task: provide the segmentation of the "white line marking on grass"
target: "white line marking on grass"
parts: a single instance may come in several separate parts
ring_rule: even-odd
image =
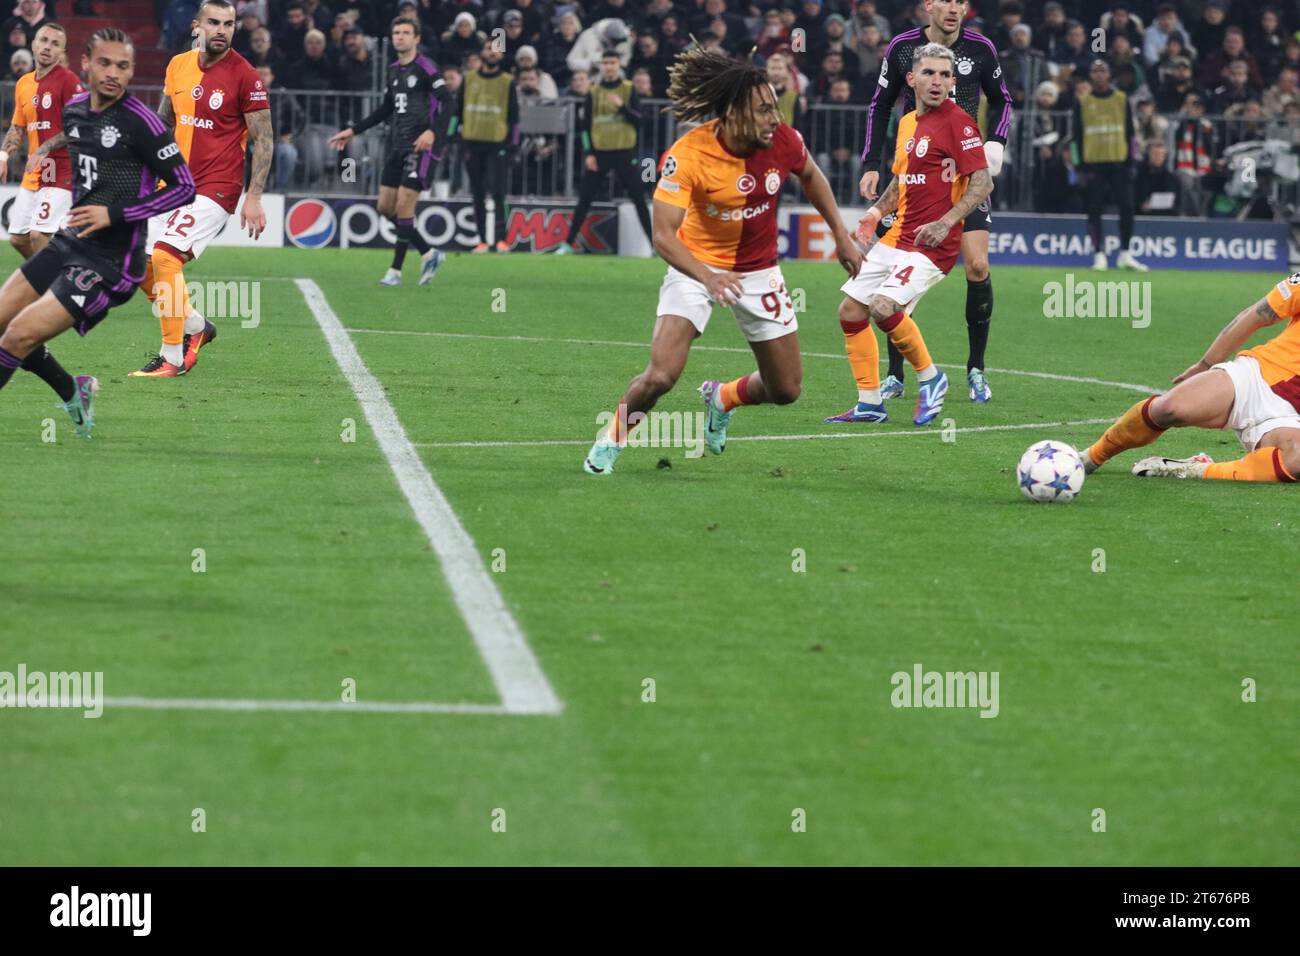
[[[174,699],[131,697],[109,697],[104,700],[105,709],[180,710],[244,712],[274,711],[279,712],[314,712],[337,713],[351,712],[393,714],[446,714],[509,715],[518,713],[501,704],[414,702],[359,702],[252,699]]]
[[[770,441],[808,441],[896,437],[940,437],[945,434],[965,434],[987,432],[1022,430],[1053,427],[1069,427],[1113,423],[1114,417],[1067,421],[1058,421],[961,427],[949,430],[915,427],[909,429],[879,430],[864,429],[860,430],[818,433],[741,436],[730,437],[727,442]],[[416,448],[507,448],[561,446],[589,446],[591,439],[579,440],[474,441],[434,443],[415,443]]]
[[[401,335],[531,343],[541,343],[636,348],[649,351],[649,342],[640,342],[521,336],[509,336],[417,330],[383,330],[348,328],[347,332],[359,334]],[[1161,389],[1139,384],[1112,381],[1089,377],[1009,369],[989,368],[986,372],[1110,387],[1150,394],[1159,393]],[[692,345],[692,351],[703,351],[751,354],[748,348],[718,346]],[[803,357],[847,361],[844,353],[826,353],[803,351]],[[942,368],[966,369],[964,365],[937,363]]]
[[[355,394],[384,455],[427,538],[438,557],[454,599],[497,688],[506,712],[513,714],[558,714],[564,709],[487,570],[474,543],[413,446],[379,381],[369,372],[350,337],[317,284],[309,279],[296,279],[296,283],[322,331],[336,361]]]

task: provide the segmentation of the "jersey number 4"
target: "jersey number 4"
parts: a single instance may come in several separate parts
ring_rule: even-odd
[[[166,231],[182,238],[188,238],[187,232],[195,223],[195,217],[190,214],[183,214],[181,210],[176,210],[168,219],[166,223]]]

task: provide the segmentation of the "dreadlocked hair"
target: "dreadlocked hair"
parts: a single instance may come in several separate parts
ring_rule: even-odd
[[[669,68],[669,84],[667,94],[670,101],[669,109],[679,121],[700,123],[716,116],[723,120],[735,114],[740,124],[740,131],[746,138],[757,139],[757,125],[751,105],[751,92],[768,84],[765,73],[748,60],[737,60],[717,51],[704,49],[697,46],[680,53]]]
[[[92,33],[87,42],[86,51],[87,55],[91,54],[97,42],[113,42],[120,43],[133,48],[133,43],[129,35],[121,29],[112,27],[103,27]]]

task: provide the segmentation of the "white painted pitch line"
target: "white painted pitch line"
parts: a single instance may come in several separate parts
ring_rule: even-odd
[[[295,280],[324,335],[334,357],[355,394],[384,455],[439,561],[454,599],[495,684],[507,714],[560,714],[564,708],[543,672],[518,623],[509,612],[474,543],[416,451],[380,384],[363,362],[355,346],[316,282],[301,278]]]
[[[413,702],[366,702],[346,703],[338,701],[179,698],[175,699],[135,697],[109,697],[104,700],[105,710],[123,709],[249,712],[373,713],[386,714],[440,714],[515,715],[529,712],[509,709],[504,704]]]
[[[729,438],[729,442],[840,440],[891,437],[918,437],[1020,430],[1054,427],[1069,427],[1112,423],[1115,417],[1068,421],[1057,421],[960,427],[949,430],[921,428],[886,430],[862,430],[820,433],[737,436]],[[416,448],[504,448],[590,445],[591,439],[577,440],[481,441],[434,443],[415,443]]]
[[[649,342],[641,342],[519,336],[505,336],[470,333],[457,333],[422,330],[383,330],[350,328],[345,331],[359,334],[400,335],[530,343],[541,343],[636,348],[649,351]],[[990,368],[985,371],[992,374],[1011,375],[1117,388],[1151,395],[1163,390],[1146,385],[1112,381],[1089,377],[1010,369]],[[718,346],[692,345],[692,351],[703,351],[752,354],[748,348]],[[826,353],[803,351],[803,357],[846,361],[845,353]],[[942,368],[965,369],[965,365],[935,363]]]

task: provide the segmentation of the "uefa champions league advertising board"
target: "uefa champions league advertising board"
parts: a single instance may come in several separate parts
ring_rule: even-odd
[[[294,197],[285,198],[285,244],[310,249],[331,247],[352,248],[391,248],[396,236],[393,223],[379,215],[373,199]],[[504,237],[513,252],[546,252],[566,240],[574,204],[533,201],[518,205],[508,205]],[[478,241],[472,203],[467,200],[434,200],[417,203],[415,226],[431,246],[448,251],[471,251]],[[619,227],[616,203],[593,203],[580,235],[587,249],[596,253],[619,253]],[[503,235],[494,219],[494,235]],[[489,211],[490,220],[497,214]]]

